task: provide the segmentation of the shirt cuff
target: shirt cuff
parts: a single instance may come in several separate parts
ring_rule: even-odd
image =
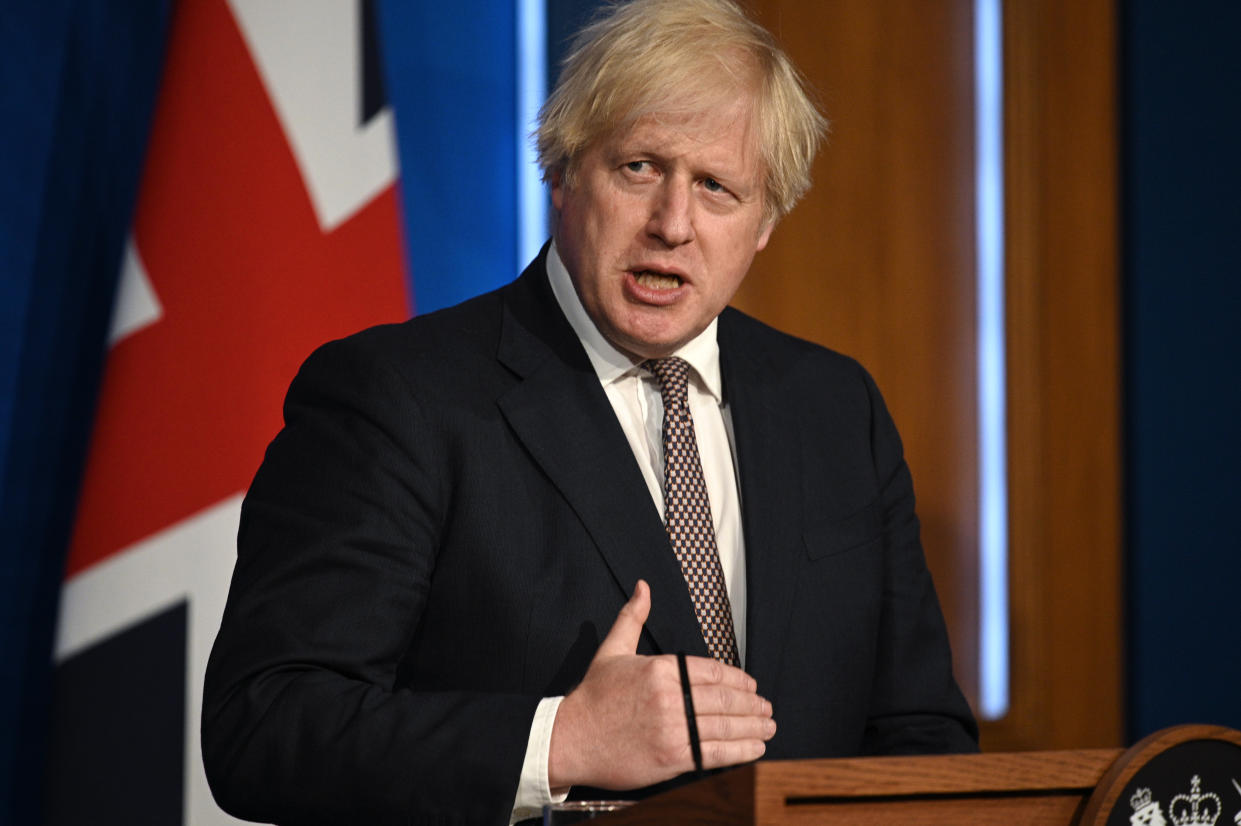
[[[567,797],[567,790],[554,796],[549,788],[548,767],[551,734],[559,706],[564,697],[558,696],[542,699],[536,709],[531,726],[529,738],[510,821],[510,825],[524,819],[542,817],[542,809],[545,804],[563,802]]]

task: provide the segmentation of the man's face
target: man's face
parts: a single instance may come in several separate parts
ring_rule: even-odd
[[[719,111],[692,116],[644,116],[627,131],[601,139],[579,155],[573,186],[566,186],[560,174],[552,177],[552,198],[559,215],[555,241],[585,309],[605,337],[616,347],[642,359],[667,355],[699,334],[724,308],[741,284],[756,252],[765,248],[772,226],[764,217],[764,183],[762,166],[752,137],[750,100],[743,99]]]

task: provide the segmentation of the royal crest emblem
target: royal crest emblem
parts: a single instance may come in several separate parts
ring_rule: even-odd
[[[1172,798],[1169,804],[1169,815],[1174,826],[1214,826],[1222,810],[1221,798],[1213,792],[1200,792],[1201,779],[1199,775],[1194,775],[1191,780],[1191,790],[1189,795],[1178,794]]]
[[[1133,811],[1129,821],[1132,826],[1168,826],[1158,802],[1153,800],[1150,788],[1137,788],[1130,800]]]

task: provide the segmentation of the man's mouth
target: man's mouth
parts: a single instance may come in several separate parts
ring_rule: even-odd
[[[634,271],[634,277],[638,284],[649,289],[662,290],[670,290],[679,287],[682,282],[681,278],[673,274],[663,273],[650,270]]]

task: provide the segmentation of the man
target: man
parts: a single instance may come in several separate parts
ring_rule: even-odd
[[[328,344],[309,358],[288,392],[284,429],[271,445],[244,504],[233,589],[207,674],[203,740],[209,779],[222,806],[240,816],[283,823],[499,823],[536,814],[543,803],[565,796],[640,794],[683,777],[695,766],[676,652],[685,653],[703,765],[715,769],[759,758],[975,750],[977,729],[953,680],[944,625],[919,544],[911,481],[895,430],[870,376],[848,358],[780,334],[726,307],[776,223],[804,191],[823,124],[789,62],[770,37],[727,0],[637,0],[611,9],[581,34],[542,116],[538,145],[557,216],[552,245],[510,286],[451,309]]]

